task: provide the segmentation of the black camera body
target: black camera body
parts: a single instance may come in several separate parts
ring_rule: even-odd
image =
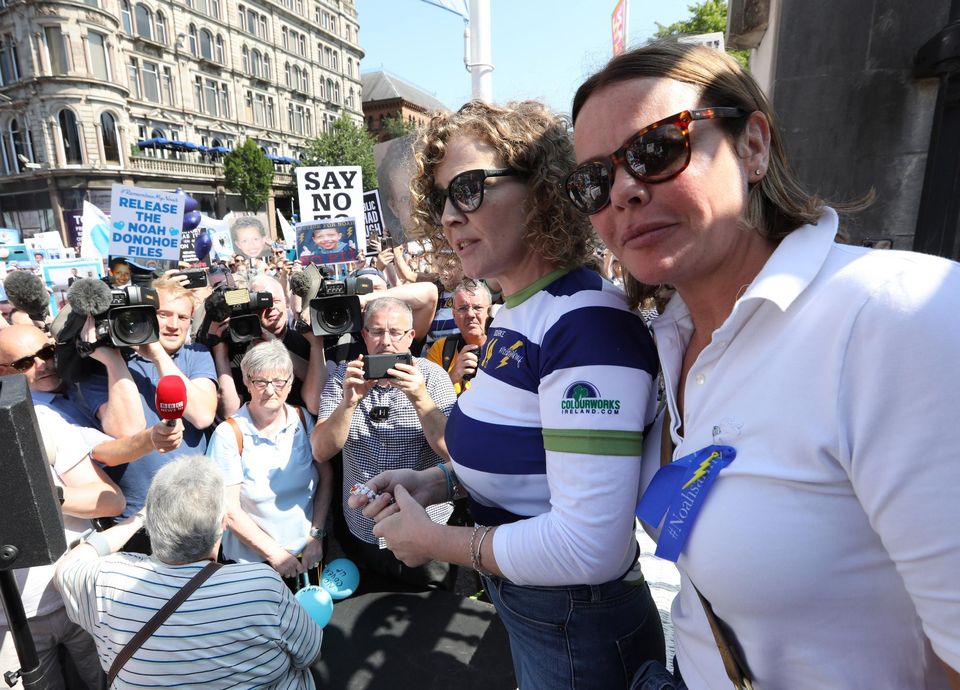
[[[208,324],[207,329],[203,329],[202,337],[206,339],[209,322],[218,322],[230,319],[227,331],[232,342],[238,344],[247,343],[261,336],[260,313],[273,305],[273,295],[268,292],[251,292],[244,288],[229,288],[219,285],[204,303],[205,313]]]
[[[386,372],[400,362],[409,365],[413,364],[413,356],[409,353],[386,353],[377,355],[366,355],[363,360],[364,372],[364,379],[370,379],[391,378]]]
[[[336,335],[359,332],[363,323],[362,311],[358,295],[368,294],[373,291],[373,282],[368,276],[349,277],[341,281],[324,279],[317,296],[310,301],[311,327],[315,336]]]
[[[104,312],[95,316],[96,341],[92,346],[107,345],[118,347],[125,347],[149,344],[159,340],[159,325],[157,317],[159,298],[156,289],[135,285],[129,285],[122,288],[111,289],[111,306]]]

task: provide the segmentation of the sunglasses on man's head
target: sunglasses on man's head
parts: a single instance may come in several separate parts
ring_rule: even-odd
[[[4,366],[8,366],[21,373],[28,371],[34,366],[35,358],[39,358],[44,361],[48,361],[55,356],[56,348],[55,344],[51,343],[46,345],[33,354],[22,357]]]
[[[610,192],[616,167],[622,163],[633,177],[645,183],[657,183],[666,181],[681,173],[689,165],[691,154],[689,132],[689,124],[696,120],[745,117],[748,112],[738,107],[717,107],[684,111],[649,125],[635,134],[620,148],[607,157],[586,162],[574,169],[564,182],[564,188],[573,205],[584,214],[594,214],[606,207],[610,200]]]
[[[511,169],[476,169],[460,173],[452,179],[445,190],[435,189],[429,195],[427,201],[428,211],[431,221],[438,227],[442,225],[442,218],[447,198],[449,198],[454,207],[462,213],[469,213],[477,210],[482,203],[484,194],[485,180],[489,177],[514,176],[519,173]]]

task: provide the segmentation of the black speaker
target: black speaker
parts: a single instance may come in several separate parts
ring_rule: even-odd
[[[25,375],[0,376],[0,477],[0,509],[3,513],[0,519],[0,570],[46,565],[55,562],[66,549],[64,529],[50,469],[43,446]]]

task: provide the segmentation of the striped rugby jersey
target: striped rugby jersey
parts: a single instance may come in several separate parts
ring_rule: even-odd
[[[555,271],[508,299],[491,324],[472,387],[459,398],[446,426],[446,441],[460,481],[469,492],[473,517],[479,525],[499,525],[546,513],[551,509],[547,473],[547,462],[562,462],[565,454],[573,453],[603,461],[604,456],[640,456],[644,428],[653,420],[656,402],[654,378],[659,367],[652,339],[641,318],[628,308],[623,292],[590,270]]]

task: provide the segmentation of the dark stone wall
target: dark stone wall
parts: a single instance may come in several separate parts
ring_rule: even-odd
[[[868,209],[845,217],[842,228],[856,245],[866,239],[891,238],[896,248],[911,249],[916,224],[938,85],[937,80],[917,80],[913,75],[914,52],[947,23],[950,0],[781,0],[778,26],[767,29],[778,31],[772,100],[793,166],[808,189],[831,201],[856,201],[873,189],[877,199]]]

